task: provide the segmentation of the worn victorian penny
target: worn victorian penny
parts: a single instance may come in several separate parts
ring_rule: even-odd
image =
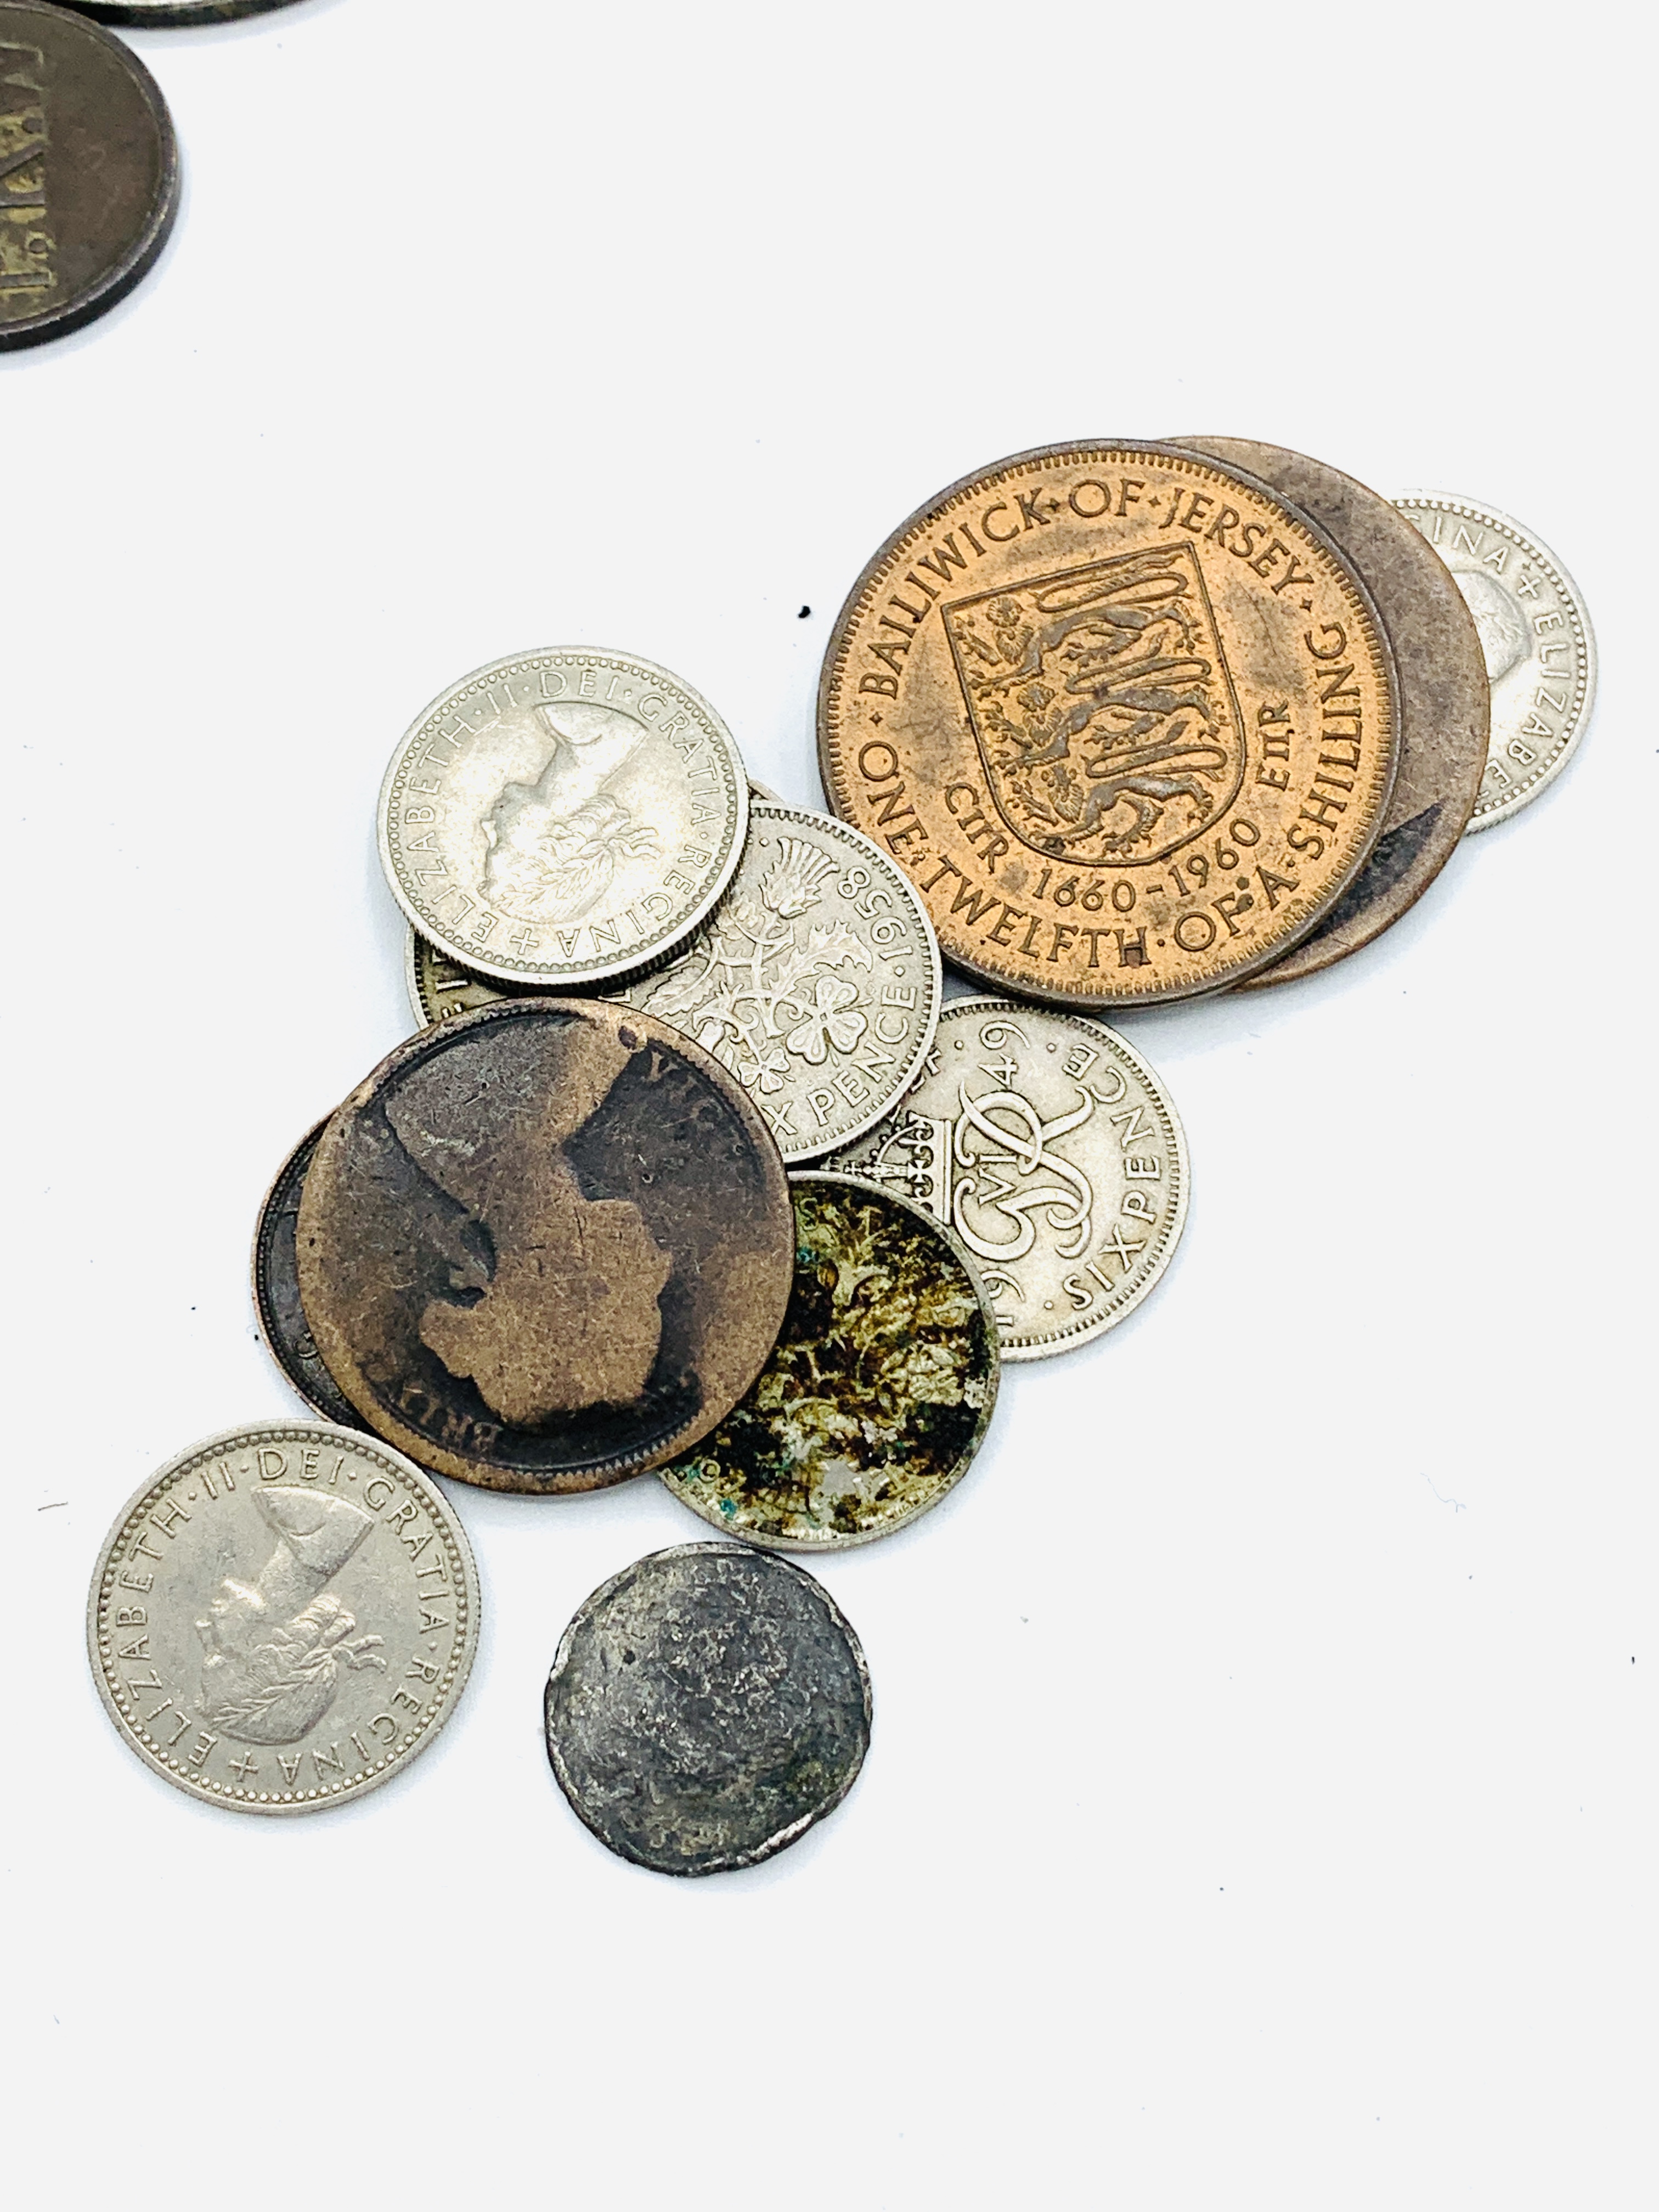
[[[764,1114],[787,1162],[806,1160],[850,1140],[880,1118],[909,1085],[932,1043],[942,988],[939,950],[927,912],[909,878],[868,838],[831,817],[775,803],[752,804],[744,853],[731,889],[688,951],[664,970],[629,985],[616,995],[684,1030],[729,1069]]]
[[[1322,969],[1374,939],[1422,896],[1460,842],[1476,799],[1487,749],[1490,691],[1479,636],[1467,606],[1440,562],[1389,500],[1334,469],[1292,451],[1242,439],[1182,439],[1177,443],[1248,472],[1322,526],[1351,558],[1370,589],[1393,649],[1399,682],[1401,743],[1395,787],[1381,833],[1363,867],[1334,907],[1300,944],[1242,987],[1262,988]]]
[[[749,795],[736,744],[710,706],[670,673],[630,654],[570,647],[508,657],[464,678],[425,710],[394,753],[380,798],[380,844],[389,882],[409,921],[445,955],[487,976],[551,990],[629,975],[671,951],[707,916],[732,877],[744,842]]]
[[[1413,490],[1395,502],[1435,549],[1468,602],[1480,635],[1491,687],[1491,734],[1484,775],[1468,829],[1472,832],[1506,818],[1529,803],[1564,769],[1588,725],[1595,694],[1597,662],[1594,634],[1583,599],[1562,564],[1539,539],[1499,510],[1440,493]]]
[[[114,306],[138,283],[159,254],[177,210],[179,182],[178,151],[172,124],[160,91],[143,64],[119,40],[76,15],[34,0],[0,0],[0,349],[34,343],[76,330]]]
[[[1116,1032],[1088,1019],[1006,1000],[955,1000],[945,1008],[925,1072],[898,1107],[860,1140],[832,1155],[824,1164],[900,1191],[952,1229],[977,1261],[981,1283],[994,1301],[1004,1359],[1033,1359],[1070,1349],[1109,1329],[1146,1297],[1170,1263],[1185,1222],[1189,1178],[1182,1125],[1152,1070]]]
[[[486,976],[448,957],[410,925],[406,929],[404,959],[405,988],[416,1021],[423,1025],[496,1001],[504,997],[538,994],[547,988],[538,982],[516,985]],[[775,794],[751,777],[748,782],[751,799],[775,799]]]
[[[297,1219],[305,1176],[325,1124],[320,1121],[304,1137],[284,1162],[263,1202],[256,1227],[252,1269],[253,1298],[259,1328],[270,1352],[294,1389],[323,1419],[352,1429],[363,1426],[360,1415],[332,1380],[307,1326],[300,1296],[296,1243]]]
[[[654,1466],[706,1434],[749,1388],[774,1344],[791,1291],[793,1240],[788,1189],[775,1144],[739,1085],[697,1045],[651,1016],[598,1000],[504,1000],[422,1032],[397,1048],[331,1117],[304,1179],[296,1242],[305,1318],[336,1382],[371,1427],[427,1467],[487,1487],[539,1492],[589,1490]]]
[[[133,27],[192,26],[211,24],[270,11],[292,3],[294,0],[65,0],[80,12],[103,21]]]
[[[819,757],[833,805],[892,853],[921,888],[946,957],[975,977],[1084,1011],[1181,998],[1237,982],[1278,957],[1331,910],[1362,866],[1382,822],[1394,777],[1398,717],[1392,657],[1380,622],[1352,566],[1315,524],[1234,470],[1165,447],[1082,444],[1022,453],[952,485],[898,529],[857,581],[831,633],[819,691]]]
[[[753,1865],[789,1845],[841,1803],[859,1772],[869,1742],[872,1696],[863,1653],[849,1624],[819,1583],[793,1564],[739,1546],[700,1542],[647,1555],[603,1585],[580,1608],[563,1635],[544,1693],[546,1740],[552,1768],[573,1808],[601,1843],[632,1863],[669,1875],[701,1875]]]
[[[466,1536],[438,1491],[410,1462],[377,1440],[331,1424],[259,1423],[209,1438],[173,1459],[128,1503],[103,1547],[93,1578],[88,1614],[88,1646],[96,1686],[123,1738],[157,1773],[194,1796],[240,1811],[295,1814],[340,1804],[393,1778],[430,1742],[454,1709],[466,1682],[478,1641],[479,1590]]]
[[[937,1504],[966,1470],[985,1432],[996,1398],[1000,1369],[996,1317],[966,1253],[951,1231],[898,1192],[839,1174],[817,1172],[793,1176],[796,1250],[793,1288],[778,1343],[747,1395],[700,1445],[663,1469],[662,1479],[677,1497],[724,1532],[769,1548],[818,1551],[862,1544],[901,1528]]]

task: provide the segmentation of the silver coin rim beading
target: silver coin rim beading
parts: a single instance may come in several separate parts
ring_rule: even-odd
[[[276,1421],[240,1425],[200,1439],[167,1462],[128,1498],[101,1545],[92,1576],[87,1609],[87,1644],[91,1669],[100,1698],[121,1739],[154,1774],[201,1802],[224,1809],[281,1817],[312,1814],[356,1800],[397,1777],[426,1748],[450,1719],[469,1680],[477,1653],[482,1605],[476,1562],[464,1528],[433,1482],[410,1459],[377,1437],[328,1422]],[[114,1593],[115,1551],[158,1497],[208,1461],[233,1449],[287,1443],[312,1443],[320,1437],[381,1463],[399,1482],[420,1493],[442,1536],[456,1573],[453,1588],[465,1594],[469,1619],[465,1638],[457,1637],[440,1692],[443,1708],[416,1723],[414,1741],[391,1753],[376,1765],[327,1789],[273,1799],[266,1793],[230,1792],[190,1776],[137,1731],[111,1690],[100,1644],[100,1609]]]
[[[721,1541],[703,1540],[668,1547],[642,1555],[596,1588],[573,1613],[562,1637],[544,1689],[544,1735],[550,1765],[571,1810],[599,1843],[614,1856],[644,1871],[687,1878],[745,1869],[780,1853],[840,1807],[860,1777],[866,1758],[873,1725],[872,1686],[862,1644],[846,1615],[818,1577],[780,1555],[777,1548],[730,1538]],[[566,1769],[550,1722],[549,1708],[554,1686],[568,1664],[574,1638],[610,1595],[644,1565],[666,1557],[740,1554],[746,1551],[758,1553],[769,1562],[803,1579],[826,1607],[852,1655],[862,1691],[865,1744],[844,1783],[818,1808],[792,1823],[758,1846],[698,1867],[665,1868],[626,1851],[588,1815]]]
[[[1466,837],[1510,817],[1531,802],[1561,773],[1574,755],[1589,723],[1595,701],[1598,672],[1597,649],[1592,624],[1582,592],[1563,563],[1530,530],[1501,509],[1457,495],[1413,488],[1395,495],[1394,504],[1404,514],[1413,505],[1464,517],[1513,537],[1552,580],[1572,623],[1580,647],[1581,667],[1566,732],[1551,764],[1530,775],[1498,805],[1483,809],[1479,793],[1463,834]],[[1439,549],[1425,538],[1439,558]],[[1455,581],[1456,571],[1445,564]]]
[[[883,872],[883,880],[890,883],[906,900],[919,932],[931,984],[931,1009],[921,1038],[896,1089],[889,1092],[886,1102],[848,1133],[802,1150],[789,1147],[774,1136],[787,1167],[803,1166],[857,1141],[890,1112],[912,1085],[931,1048],[944,1009],[942,960],[937,934],[919,890],[907,873],[861,830],[832,813],[769,799],[750,803],[750,835],[757,818],[765,821],[786,820],[803,824],[816,834],[851,842]],[[646,990],[672,969],[674,960],[653,975],[633,979],[635,987]],[[689,957],[696,947],[689,945],[678,957]],[[710,927],[719,920],[718,908],[708,918]],[[647,1005],[638,1011],[653,1012]]]
[[[290,1173],[294,1161],[307,1146],[316,1146],[332,1115],[318,1120],[289,1151],[270,1183],[258,1212],[251,1258],[251,1289],[257,1327],[268,1354],[287,1383],[320,1420],[334,1427],[343,1426],[337,1411],[314,1396],[302,1371],[296,1371],[283,1355],[282,1334],[273,1324],[269,1291],[269,1239],[267,1230],[274,1203]],[[375,1433],[365,1426],[353,1429],[353,1433],[371,1437]],[[316,1357],[328,1371],[319,1348]],[[353,1408],[354,1420],[362,1419]],[[341,1401],[350,1405],[342,1390]]]
[[[676,1461],[693,1455],[722,1423],[714,1424],[697,1443],[687,1446],[654,1472],[669,1495],[734,1542],[762,1550],[809,1557],[858,1548],[897,1534],[930,1514],[959,1485],[980,1453],[1000,1396],[1003,1357],[996,1314],[973,1258],[952,1229],[903,1194],[858,1175],[809,1165],[787,1171],[791,1191],[799,1182],[817,1182],[844,1186],[900,1206],[946,1243],[966,1273],[983,1315],[993,1353],[988,1392],[974,1429],[953,1469],[932,1497],[878,1528],[860,1533],[808,1540],[779,1537],[732,1528],[698,1505],[667,1480]],[[767,1370],[765,1363],[749,1389],[752,1390]]]
[[[127,72],[156,128],[161,157],[155,191],[142,226],[129,249],[73,304],[63,304],[0,327],[0,352],[48,342],[82,329],[115,306],[140,283],[161,256],[180,207],[180,167],[178,138],[168,106],[156,81],[137,52],[79,9],[48,3],[48,0],[6,0],[7,8],[70,21],[114,54]]]
[[[493,980],[543,987],[541,995],[559,995],[562,986],[596,984],[638,974],[694,933],[723,896],[739,862],[747,833],[749,788],[739,747],[724,720],[702,696],[672,670],[617,648],[553,646],[511,653],[469,672],[430,701],[398,741],[383,778],[376,805],[377,841],[384,873],[401,912],[432,944],[459,965]],[[493,964],[441,936],[430,918],[417,912],[404,884],[392,849],[391,820],[394,800],[411,766],[413,747],[453,705],[505,675],[570,661],[583,666],[613,669],[646,678],[680,693],[702,714],[725,763],[731,814],[728,851],[716,866],[699,901],[617,963],[560,968]]]
[[[1191,1180],[1190,1159],[1183,1126],[1160,1080],[1142,1057],[1111,1024],[1068,1008],[1054,1007],[999,994],[993,996],[966,996],[951,1000],[941,1010],[939,1027],[944,1028],[946,1018],[961,1012],[1005,1012],[1014,1014],[1036,1012],[1041,1018],[1071,1023],[1105,1035],[1112,1049],[1129,1060],[1159,1109],[1172,1142],[1179,1177],[1177,1200],[1160,1253],[1144,1281],[1130,1297],[1091,1322],[1080,1322],[1062,1334],[1025,1347],[1003,1340],[1000,1347],[1004,1362],[1028,1362],[1074,1350],[1090,1339],[1106,1334],[1125,1318],[1158,1285],[1172,1261],[1186,1224]],[[896,1116],[904,1109],[902,1098],[889,1111]]]
[[[881,568],[911,534],[942,517],[940,512],[967,489],[1038,463],[1049,465],[1070,456],[1102,453],[1149,454],[1188,470],[1208,470],[1238,479],[1254,497],[1267,497],[1290,514],[1329,557],[1353,591],[1376,635],[1390,719],[1389,766],[1370,834],[1324,900],[1304,919],[1294,937],[1272,946],[1222,980],[1155,992],[1086,997],[1060,990],[1026,993],[1037,1003],[1097,1018],[1109,1012],[1188,1002],[1220,995],[1279,960],[1320,925],[1357,879],[1382,833],[1398,774],[1401,742],[1400,682],[1390,636],[1368,586],[1346,552],[1303,510],[1229,465],[1158,439],[1078,438],[1016,452],[969,471],[927,498],[885,538],[858,574],[829,629],[816,693],[815,728],[820,778],[830,811],[838,812],[830,765],[830,693],[850,656],[848,632]],[[1014,988],[1006,975],[977,965],[952,949],[945,955],[949,966],[999,996]]]

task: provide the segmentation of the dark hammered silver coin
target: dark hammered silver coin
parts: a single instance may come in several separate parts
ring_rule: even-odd
[[[722,1542],[675,1547],[642,1558],[592,1593],[567,1627],[547,1685],[544,1706],[549,1759],[574,1811],[605,1845],[632,1863],[669,1875],[696,1875],[752,1866],[787,1847],[840,1804],[859,1772],[869,1742],[872,1694],[859,1639],[833,1601],[811,1575],[776,1556]]]
[[[284,1161],[262,1205],[255,1232],[252,1269],[253,1297],[259,1328],[271,1355],[302,1401],[325,1420],[362,1431],[368,1425],[334,1382],[306,1322],[300,1296],[297,1252],[297,1221],[306,1174],[327,1123],[325,1120],[312,1128]]]
[[[176,213],[179,187],[178,144],[161,93],[143,64],[122,42],[73,12],[35,0],[0,0],[0,350],[43,342],[80,328],[115,305],[145,275],[161,249]]]

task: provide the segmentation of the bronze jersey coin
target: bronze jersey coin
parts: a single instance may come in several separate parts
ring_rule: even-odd
[[[821,767],[832,805],[897,858],[922,890],[947,960],[989,984],[1086,1012],[1179,999],[1230,986],[1279,958],[1334,907],[1363,866],[1382,826],[1394,781],[1398,726],[1396,678],[1384,629],[1352,564],[1315,524],[1237,471],[1162,445],[1077,444],[1017,455],[950,486],[896,531],[864,571],[839,615],[826,652],[817,709]]]
[[[307,1133],[283,1164],[263,1203],[256,1227],[252,1264],[252,1294],[260,1332],[272,1357],[300,1397],[324,1419],[349,1428],[362,1428],[362,1419],[334,1382],[306,1324],[299,1289],[297,1253],[297,1221],[305,1176],[326,1123],[319,1121]]]
[[[592,1000],[506,1000],[432,1027],[394,1050],[331,1118],[304,1178],[296,1241],[304,1317],[335,1381],[371,1428],[427,1468],[487,1487],[542,1493],[592,1489],[659,1464],[716,1425],[757,1375],[778,1334],[793,1283],[793,1224],[782,1163],[761,1115],[723,1067],[678,1031],[633,1009]]]
[[[1400,688],[1400,756],[1394,791],[1380,835],[1363,867],[1334,907],[1300,944],[1242,987],[1258,989],[1322,970],[1374,939],[1425,893],[1461,840],[1480,789],[1488,744],[1490,693],[1479,632],[1456,585],[1393,502],[1334,468],[1290,450],[1248,440],[1202,438],[1173,441],[1249,473],[1319,524],[1349,556],[1369,586],[1393,648]]]
[[[38,0],[0,0],[0,350],[42,342],[78,329],[115,305],[138,283],[159,255],[177,211],[179,185],[178,146],[165,101],[149,70],[121,41],[80,16]]]

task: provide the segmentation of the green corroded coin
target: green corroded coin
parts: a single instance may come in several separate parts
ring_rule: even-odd
[[[860,1545],[902,1528],[938,1502],[966,1470],[990,1420],[1000,1371],[996,1319],[969,1259],[954,1236],[909,1200],[853,1176],[818,1172],[791,1176],[796,1224],[796,1266],[787,1313],[775,1348],[749,1393],[702,1445],[660,1471],[672,1493],[717,1528],[760,1547],[810,1552]]]

